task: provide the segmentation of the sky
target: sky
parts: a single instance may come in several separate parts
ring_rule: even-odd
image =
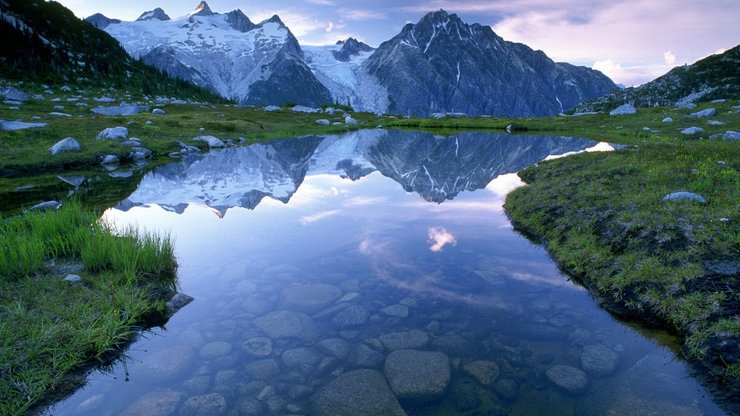
[[[629,86],[642,84],[663,74],[675,66],[692,63],[711,54],[720,53],[740,44],[740,0],[407,0],[364,0],[360,2],[343,0],[211,0],[207,2],[214,12],[223,13],[240,8],[255,24],[277,13],[302,44],[311,45],[332,44],[339,40],[352,36],[374,47],[396,35],[406,23],[417,23],[425,13],[441,9],[458,14],[466,23],[488,25],[505,40],[522,43],[543,51],[555,61],[587,66],[601,71],[617,83]],[[145,11],[161,6],[172,18],[185,15],[196,7],[200,0],[156,0],[144,3],[138,0],[60,0],[81,19],[99,11],[111,19],[134,20]]]

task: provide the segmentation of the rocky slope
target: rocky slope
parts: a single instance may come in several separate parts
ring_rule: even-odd
[[[577,106],[575,110],[580,112],[591,111],[610,111],[621,105],[629,103],[637,107],[671,106],[675,105],[691,107],[694,100],[733,99],[740,99],[740,45],[720,54],[710,56],[691,65],[676,67],[664,75],[641,86],[622,89],[594,100],[585,102]]]

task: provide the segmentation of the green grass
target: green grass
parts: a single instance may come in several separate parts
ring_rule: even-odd
[[[586,153],[541,163],[523,170],[519,175],[528,185],[509,193],[504,207],[516,228],[537,241],[543,241],[562,268],[574,276],[605,302],[605,306],[622,315],[670,329],[681,337],[686,355],[703,363],[710,373],[719,378],[723,386],[736,392],[740,384],[737,359],[740,330],[737,308],[740,285],[736,276],[740,252],[740,143],[681,136],[675,130],[692,125],[704,127],[709,135],[740,128],[740,116],[728,108],[736,103],[710,105],[721,111],[715,119],[727,122],[725,126],[709,126],[705,120],[685,118],[687,111],[662,108],[642,110],[634,117],[592,116],[599,126],[590,128],[603,134],[585,134],[590,137],[628,144],[627,148],[607,153]],[[702,195],[708,202],[662,202],[664,196],[675,191],[688,191]],[[571,124],[586,132],[588,119],[567,118],[562,125]],[[668,126],[658,121],[669,115],[677,121]],[[665,131],[661,133],[645,133],[644,126]],[[717,273],[718,265],[730,271]],[[614,123],[624,126],[615,132]]]
[[[199,104],[167,105],[163,107],[167,114],[156,116],[146,112],[133,116],[117,117],[95,116],[90,109],[103,104],[96,103],[90,98],[104,96],[112,96],[128,102],[146,102],[146,96],[118,94],[106,89],[99,90],[89,89],[80,95],[76,91],[64,92],[59,91],[43,100],[32,100],[20,105],[18,110],[13,110],[7,105],[0,105],[0,119],[48,123],[47,127],[13,131],[0,131],[0,178],[96,167],[106,154],[114,154],[124,161],[131,149],[109,140],[96,140],[97,135],[105,128],[123,126],[129,130],[129,136],[142,138],[142,145],[153,152],[156,159],[167,160],[169,153],[180,150],[179,141],[207,150],[204,143],[190,141],[195,137],[203,135],[213,135],[223,140],[230,139],[239,144],[238,138],[247,138],[245,144],[277,138],[292,137],[297,135],[340,133],[352,129],[375,127],[378,123],[378,117],[368,113],[351,113],[361,123],[357,125],[322,126],[315,123],[316,119],[327,119],[331,121],[343,121],[342,112],[334,116],[324,113],[308,114],[285,110],[268,112],[260,108],[246,107],[242,108],[231,104]],[[80,143],[82,150],[52,156],[47,149],[60,140],[71,136]],[[16,85],[16,87],[34,93],[39,92],[39,86],[31,84]],[[52,111],[58,111],[72,115],[72,117],[49,116]],[[73,99],[79,96],[85,97],[77,101],[67,102],[68,97]],[[77,102],[87,103],[90,107],[76,107]],[[55,105],[65,106],[63,110],[53,110]],[[51,98],[62,98],[60,102],[52,102]]]
[[[59,212],[31,213],[0,219],[0,358],[0,415],[22,414],[52,392],[64,391],[67,383],[66,376],[90,363],[103,362],[128,341],[141,325],[154,318],[162,316],[165,309],[164,297],[175,290],[176,266],[170,241],[166,238],[139,235],[132,230],[120,235],[115,234],[93,214],[82,209],[78,202],[66,202]],[[64,281],[66,273],[49,264],[51,260],[61,263],[81,264],[81,281],[75,283]]]

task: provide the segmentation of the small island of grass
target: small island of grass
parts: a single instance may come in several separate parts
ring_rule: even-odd
[[[53,393],[63,394],[68,388],[70,374],[83,370],[90,364],[107,362],[143,327],[166,316],[166,300],[173,294],[176,287],[176,264],[169,238],[141,235],[132,230],[121,235],[115,232],[96,215],[73,201],[64,204],[59,211],[29,212],[16,216],[0,219],[0,380],[0,415],[22,414]]]

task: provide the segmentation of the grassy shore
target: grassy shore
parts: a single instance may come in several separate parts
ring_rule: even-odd
[[[688,110],[658,109],[640,110],[641,115],[622,117],[594,116],[611,125],[609,134],[585,134],[589,137],[631,144],[623,149],[607,153],[587,153],[541,163],[523,170],[519,175],[528,185],[508,194],[505,207],[516,228],[535,240],[543,242],[561,267],[591,290],[608,309],[622,316],[669,329],[680,336],[686,357],[703,363],[719,392],[732,402],[740,397],[740,206],[740,141],[706,140],[708,135],[729,130],[740,131],[740,115],[729,108],[730,104],[721,104],[721,111],[715,119],[727,123],[720,126],[708,125],[706,119],[687,118]],[[663,202],[663,196],[678,191],[692,192],[705,197],[706,203],[691,201]],[[705,134],[692,136],[677,134],[676,130],[689,125],[707,128]],[[670,114],[676,119],[669,130],[660,120]],[[661,133],[647,132],[643,127],[665,131]],[[615,133],[613,126],[616,122],[624,127]],[[652,116],[657,122],[645,119]]]
[[[165,299],[175,291],[176,265],[169,239],[138,235],[133,230],[122,236],[115,234],[92,213],[85,211],[79,203],[68,202],[57,212],[36,212],[0,219],[0,361],[0,415],[22,414],[50,394],[63,393],[68,387],[68,375],[92,363],[104,363],[146,323],[163,317],[166,310]],[[69,275],[80,276],[80,281],[64,280]]]

